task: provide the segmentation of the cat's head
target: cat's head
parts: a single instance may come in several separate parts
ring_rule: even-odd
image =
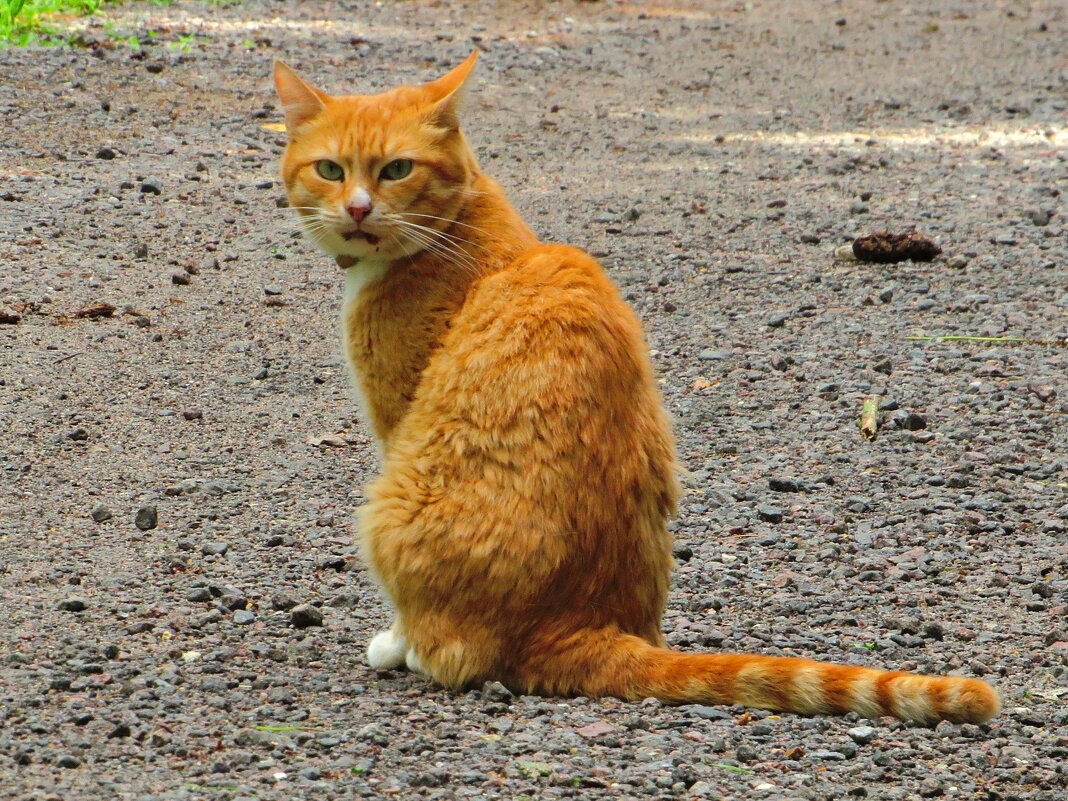
[[[291,68],[279,61],[275,63],[274,80],[284,110],[289,142],[282,160],[282,174],[291,206],[300,214],[310,238],[343,265],[364,259],[393,260],[430,248],[454,219],[470,193],[469,187],[477,172],[476,161],[459,128],[458,105],[462,86],[475,65],[477,52],[465,61],[439,79],[421,86],[403,86],[378,95],[330,96],[302,80]]]

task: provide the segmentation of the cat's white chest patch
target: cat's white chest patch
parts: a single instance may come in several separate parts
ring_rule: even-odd
[[[343,313],[345,316],[351,309],[351,304],[357,301],[360,293],[365,286],[383,276],[390,263],[386,261],[379,261],[363,260],[345,270]]]
[[[371,427],[369,412],[361,378],[350,355],[351,316],[361,301],[360,296],[362,291],[366,286],[384,275],[390,263],[386,261],[361,261],[346,270],[341,318],[342,341],[345,360],[349,370],[354,396],[361,416],[370,431]]]

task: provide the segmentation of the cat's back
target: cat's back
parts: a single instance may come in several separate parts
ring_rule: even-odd
[[[542,346],[550,346],[557,335],[574,342],[583,338],[600,339],[608,334],[639,363],[646,362],[644,343],[639,322],[597,261],[580,249],[562,244],[539,244],[522,251],[502,269],[485,278],[474,288],[457,321],[460,325],[472,327],[470,333],[486,331],[486,344],[492,346],[494,334],[498,343],[528,344],[536,346],[539,342],[527,341],[529,337],[539,337]]]
[[[564,245],[538,245],[522,251],[505,266],[475,283],[453,320],[420,385],[417,408],[428,415],[415,422],[415,428],[436,427],[446,419],[461,419],[486,435],[486,445],[494,440],[520,447],[538,441],[551,448],[573,449],[577,441],[606,444],[628,440],[642,451],[651,447],[665,464],[673,459],[670,433],[656,387],[640,323],[598,263],[582,250]]]

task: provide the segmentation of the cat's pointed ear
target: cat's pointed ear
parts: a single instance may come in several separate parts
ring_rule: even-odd
[[[276,60],[274,66],[274,80],[276,89],[284,110],[286,130],[292,137],[298,128],[315,117],[323,110],[327,95],[304,81],[286,64],[280,60]]]
[[[443,76],[427,84],[423,88],[431,105],[428,117],[434,124],[449,130],[459,130],[459,110],[464,98],[464,86],[477,61],[479,51],[475,50],[466,60]]]

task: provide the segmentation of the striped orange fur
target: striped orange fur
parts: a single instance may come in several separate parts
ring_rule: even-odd
[[[383,473],[371,486],[358,520],[366,558],[396,614],[393,626],[370,641],[368,658],[374,668],[410,667],[456,689],[495,679],[518,691],[746,705],[811,714],[893,715],[910,720],[986,721],[1000,709],[992,687],[975,679],[922,676],[778,657],[686,654],[666,650],[660,628],[673,560],[666,525],[679,495],[674,444],[638,321],[596,262],[577,248],[539,243],[495,182],[482,173],[459,125],[459,91],[475,63],[475,55],[433,83],[372,95],[330,96],[308,85],[281,63],[274,73],[290,139],[281,167],[288,195],[312,237],[344,270],[343,340],[357,391],[383,456]]]

